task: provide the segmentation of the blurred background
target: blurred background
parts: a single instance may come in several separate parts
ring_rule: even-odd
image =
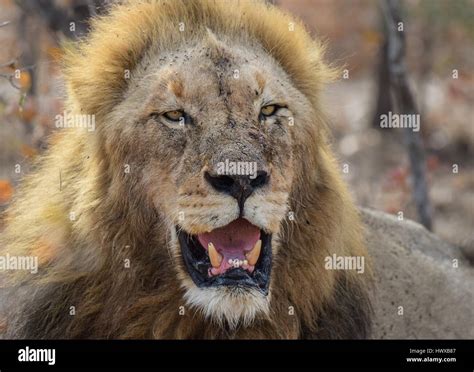
[[[301,18],[314,36],[328,41],[327,62],[341,67],[341,78],[329,86],[324,93],[324,107],[330,116],[335,150],[346,170],[341,172],[349,183],[358,204],[419,221],[446,240],[458,245],[472,253],[474,246],[474,78],[474,2],[470,0],[273,0],[274,4]],[[108,0],[0,0],[0,212],[5,209],[14,194],[19,181],[28,171],[32,160],[46,148],[48,135],[54,131],[54,116],[62,111],[63,90],[59,65],[61,54],[60,44],[71,42],[87,34],[87,18],[105,11]],[[408,107],[421,115],[421,131],[417,133],[410,130],[380,128],[380,114],[390,111],[404,113],[407,103],[400,103],[400,84],[394,83],[391,51],[396,43],[390,33],[389,19],[402,22],[404,51],[402,63],[406,68],[402,81],[410,96]]]

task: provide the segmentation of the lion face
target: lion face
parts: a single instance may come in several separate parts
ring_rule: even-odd
[[[257,47],[227,49],[223,42],[214,40],[159,55],[151,53],[144,59],[132,77],[122,108],[136,112],[139,119],[122,121],[114,130],[120,131],[108,145],[111,150],[118,146],[126,146],[128,157],[125,162],[135,164],[140,169],[138,182],[150,204],[161,214],[166,222],[169,248],[173,254],[181,284],[185,289],[187,302],[202,309],[209,317],[220,321],[226,319],[230,325],[251,321],[258,312],[267,312],[271,289],[272,258],[277,254],[280,227],[286,216],[297,167],[294,160],[294,143],[293,124],[295,120],[310,121],[311,106],[304,97],[291,83],[287,75],[270,57]],[[145,148],[140,158],[133,158],[136,148]]]

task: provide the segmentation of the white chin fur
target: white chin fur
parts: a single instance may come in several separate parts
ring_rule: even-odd
[[[222,327],[226,322],[232,330],[240,325],[245,327],[250,325],[254,320],[256,315],[262,313],[268,315],[269,311],[269,298],[256,289],[250,288],[225,287],[217,288],[199,288],[194,285],[187,287],[184,297],[188,304],[201,310],[205,317],[217,323]]]

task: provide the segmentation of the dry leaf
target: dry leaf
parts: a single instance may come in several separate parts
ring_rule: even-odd
[[[29,72],[29,71],[24,70],[22,71],[21,71],[19,79],[18,84],[21,90],[25,92],[29,90],[31,86],[31,75]]]
[[[31,158],[30,159],[37,155],[37,150],[29,145],[23,144],[21,146],[21,154],[27,158]]]
[[[0,180],[0,204],[3,204],[9,202],[13,194],[13,188],[10,182],[6,180]]]

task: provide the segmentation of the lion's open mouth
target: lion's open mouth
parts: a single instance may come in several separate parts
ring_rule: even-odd
[[[210,232],[196,235],[190,235],[177,227],[177,233],[184,261],[190,276],[197,286],[206,287],[223,285],[230,286],[243,286],[256,287],[267,295],[271,269],[271,235],[266,233],[243,218],[239,218],[227,225],[216,229]]]

